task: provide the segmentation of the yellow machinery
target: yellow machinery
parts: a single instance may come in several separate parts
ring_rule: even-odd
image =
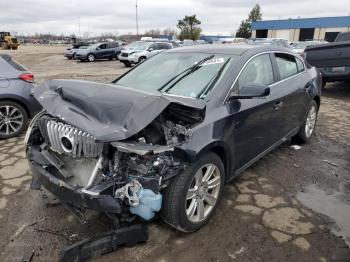
[[[12,49],[16,50],[18,48],[19,44],[16,37],[10,36],[12,35],[8,32],[0,32],[0,44],[2,49]]]

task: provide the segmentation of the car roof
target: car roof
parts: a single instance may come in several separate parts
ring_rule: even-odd
[[[244,54],[244,53],[248,51],[252,53],[256,53],[274,51],[287,52],[293,54],[295,53],[287,48],[272,46],[264,46],[244,44],[237,44],[233,45],[225,44],[212,44],[208,45],[197,45],[180,47],[176,48],[166,51],[167,53],[172,52],[177,53],[184,52],[182,53],[189,52],[187,53],[194,52],[213,54],[215,53],[220,54],[235,55],[240,56]]]

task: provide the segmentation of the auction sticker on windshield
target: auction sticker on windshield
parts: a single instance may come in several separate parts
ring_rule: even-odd
[[[224,58],[220,57],[218,58],[213,58],[207,61],[202,64],[203,66],[207,65],[220,64],[224,63],[225,59],[224,61]]]

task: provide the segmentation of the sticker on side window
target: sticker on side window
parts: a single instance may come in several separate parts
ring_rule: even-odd
[[[202,66],[217,64],[221,64],[224,63],[225,59],[221,57],[217,58],[213,58],[203,63]]]

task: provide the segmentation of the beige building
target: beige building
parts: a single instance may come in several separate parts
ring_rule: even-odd
[[[350,16],[343,16],[341,17],[329,17],[296,19],[278,20],[271,20],[257,21],[252,23],[252,37],[261,38],[280,38],[292,41],[319,40],[324,40],[332,42],[335,38],[339,32],[345,32],[350,31]]]

